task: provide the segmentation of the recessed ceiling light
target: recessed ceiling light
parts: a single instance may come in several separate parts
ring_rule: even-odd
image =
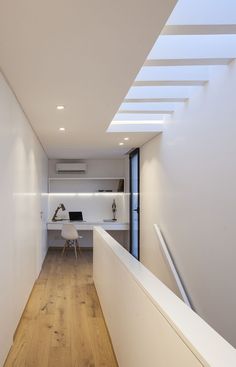
[[[64,127],[60,127],[59,130],[61,131],[65,131],[65,128]]]
[[[62,105],[57,105],[57,109],[60,110],[64,110],[65,107]]]
[[[124,140],[127,141],[129,140],[129,137],[125,137]]]
[[[119,143],[120,147],[121,146],[125,144],[122,142]]]

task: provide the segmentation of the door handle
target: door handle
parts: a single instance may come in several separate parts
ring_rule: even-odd
[[[137,211],[135,212],[139,213],[139,208],[135,208],[137,209],[133,209],[133,211]]]

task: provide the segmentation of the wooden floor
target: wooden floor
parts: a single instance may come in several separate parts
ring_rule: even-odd
[[[102,366],[112,367],[117,365],[109,338],[92,278],[92,251],[83,251],[77,262],[72,251],[62,258],[59,250],[50,250],[47,256],[41,273],[33,289],[31,296],[16,333],[14,342],[4,367],[16,367],[95,367]]]

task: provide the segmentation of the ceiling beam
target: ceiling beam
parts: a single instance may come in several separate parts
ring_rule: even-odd
[[[134,87],[141,86],[139,87],[145,86],[143,87],[154,86],[152,87],[161,86],[202,86],[204,85],[209,81],[205,80],[158,80],[154,80],[150,81],[135,81],[133,84]]]
[[[165,103],[166,102],[178,102],[176,103],[183,102],[187,102],[188,100],[188,98],[126,98],[128,99],[124,99],[123,103],[157,103],[161,102]]]
[[[204,65],[227,65],[235,59],[233,58],[197,58],[192,59],[188,58],[190,59],[148,59],[144,64],[144,66],[152,67],[161,66],[185,66]]]
[[[173,110],[120,110],[116,113],[119,114],[171,114],[175,111]]]
[[[163,30],[161,34],[162,35],[219,35],[236,34],[236,24],[214,24],[208,25],[210,24],[195,25],[191,24],[193,25],[166,25]]]

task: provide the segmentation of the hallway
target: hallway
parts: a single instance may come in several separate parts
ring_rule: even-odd
[[[63,259],[60,251],[55,249],[48,252],[40,275],[34,287],[30,298],[16,333],[14,342],[4,367],[48,367],[60,366],[67,367],[92,367],[107,366],[112,367],[117,365],[108,334],[92,278],[92,251],[83,251],[76,264],[73,252],[68,252]]]

